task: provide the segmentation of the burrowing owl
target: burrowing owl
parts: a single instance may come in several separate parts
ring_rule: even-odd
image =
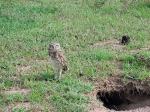
[[[55,79],[58,79],[58,81],[61,77],[62,73],[63,73],[68,70],[66,59],[61,48],[59,43],[53,43],[49,44],[48,52],[51,60],[51,63],[55,72]]]

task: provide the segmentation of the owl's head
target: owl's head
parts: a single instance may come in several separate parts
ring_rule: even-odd
[[[61,48],[59,43],[50,43],[49,46],[49,51],[52,52],[61,51]]]

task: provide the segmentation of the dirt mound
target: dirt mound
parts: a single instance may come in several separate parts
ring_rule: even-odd
[[[128,53],[129,52],[131,54],[135,54],[142,51],[149,51],[150,50],[150,46],[148,45],[141,48],[135,48],[131,50],[130,48],[130,50],[128,49],[127,48],[125,45],[121,44],[120,40],[114,39],[110,39],[108,40],[99,41],[95,43],[94,43],[89,47],[94,48],[106,48],[114,50],[112,51],[122,52],[123,51]]]
[[[12,88],[8,90],[7,90],[3,93],[8,94],[13,94],[18,93],[26,95],[32,91],[28,89],[23,88],[25,89],[21,88],[23,89],[15,87],[13,88]]]
[[[123,78],[119,76],[113,76],[115,77],[111,77],[104,80],[96,80],[95,87],[95,95],[98,100],[99,101],[103,103],[104,109],[105,107],[108,111],[109,112],[121,111],[132,112],[150,112],[150,80],[148,79],[144,81],[136,80],[128,80]]]
[[[120,51],[125,50],[125,45],[124,47],[121,43],[120,45],[120,41],[116,39],[110,39],[112,40],[108,40],[100,41],[95,43],[90,47],[95,48],[112,48],[110,49]]]
[[[23,108],[27,110],[29,109],[31,105],[30,104],[29,102],[20,102],[22,103],[17,103],[6,106],[8,107],[4,110],[7,112],[9,112],[13,110],[13,108]]]
[[[43,107],[41,105],[35,104],[34,105],[29,102],[16,102],[7,106],[6,108],[4,109],[4,112],[12,112],[12,111],[14,112],[13,110],[15,110],[16,109],[17,110],[17,109],[23,109],[23,110],[26,110],[28,112],[29,111],[29,112],[43,112]],[[23,112],[21,110],[20,111],[19,110],[17,112],[20,112],[20,111]],[[15,112],[16,112],[16,111]]]

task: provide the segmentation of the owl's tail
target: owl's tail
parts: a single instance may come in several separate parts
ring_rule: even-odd
[[[68,69],[67,65],[64,65],[63,68],[63,73],[68,70]]]

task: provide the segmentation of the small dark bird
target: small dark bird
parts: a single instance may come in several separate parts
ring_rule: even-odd
[[[130,41],[130,37],[126,35],[122,36],[121,44],[125,45],[129,43]]]

